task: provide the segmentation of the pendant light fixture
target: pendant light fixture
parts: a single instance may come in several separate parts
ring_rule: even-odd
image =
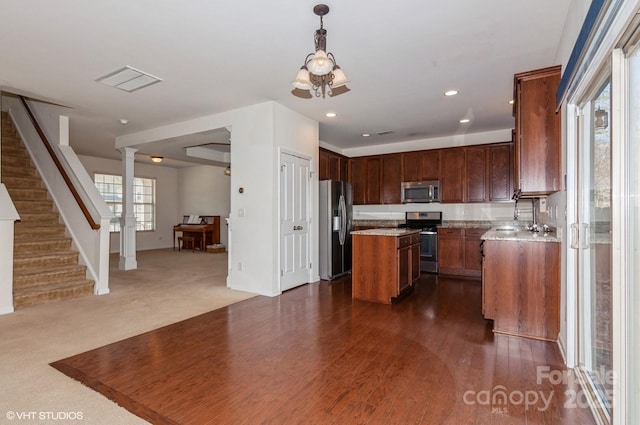
[[[349,81],[343,71],[337,64],[334,55],[330,52],[326,52],[326,38],[327,32],[323,27],[323,18],[329,11],[329,7],[324,4],[318,4],[313,9],[314,13],[320,17],[320,28],[315,31],[315,52],[307,55],[303,65],[298,72],[295,79],[292,83],[293,89],[291,94],[303,98],[312,98],[311,90],[315,91],[315,96],[324,98],[326,93],[332,97],[346,92],[350,90],[346,85]]]

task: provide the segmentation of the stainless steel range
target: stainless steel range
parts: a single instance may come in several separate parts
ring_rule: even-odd
[[[442,224],[442,212],[406,212],[406,220],[405,227],[413,229],[421,229],[420,236],[420,255],[421,271],[433,273],[438,273],[438,254],[437,231],[437,227]]]

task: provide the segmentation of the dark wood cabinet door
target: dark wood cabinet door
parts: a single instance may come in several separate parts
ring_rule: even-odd
[[[339,173],[339,180],[344,181],[351,181],[349,180],[348,165],[349,161],[348,159],[343,157],[344,158],[340,158]]]
[[[471,147],[465,148],[465,181],[464,202],[485,202],[487,199],[486,180],[487,168],[487,148],[483,146]]]
[[[410,247],[411,254],[410,256],[411,272],[411,276],[410,280],[411,284],[420,278],[420,244],[415,244]]]
[[[329,173],[330,179],[335,180],[341,180],[340,175],[340,163],[341,159],[339,156],[335,155],[329,155]]]
[[[329,166],[329,153],[320,149],[319,154],[319,168],[318,172],[319,180],[326,180],[330,179]]]
[[[482,268],[481,245],[481,235],[487,231],[487,229],[481,229],[467,228],[465,229],[464,246],[464,268],[468,275],[474,274],[472,273],[477,271],[476,275],[480,277]]]
[[[447,274],[451,274],[460,275],[464,267],[464,247],[462,229],[443,228],[438,230],[438,266],[440,273]]]
[[[513,143],[509,143],[490,146],[488,152],[488,164],[489,175],[488,179],[489,191],[489,201],[507,201],[511,200],[513,189]]]
[[[525,194],[546,194],[561,190],[561,142],[560,138],[561,122],[561,114],[555,110],[556,93],[560,80],[560,66],[538,70],[514,75],[516,98],[516,142],[518,146],[516,153],[516,166],[519,179],[516,183],[517,187]]]
[[[382,200],[384,204],[400,204],[401,200],[402,165],[402,154],[388,154],[382,156]]]
[[[353,201],[353,205],[359,205],[366,204],[367,182],[367,158],[353,158],[351,161],[351,177]]]
[[[410,152],[402,154],[402,175],[403,173],[402,181],[410,182],[411,181],[421,181],[422,177],[421,162],[422,152]]]
[[[463,203],[465,159],[464,148],[449,148],[440,150],[440,160],[441,202],[446,203]]]
[[[421,180],[439,180],[441,177],[440,173],[441,159],[441,149],[436,149],[434,150],[428,150],[420,152],[421,162]]]
[[[396,290],[398,294],[408,287],[411,282],[410,280],[411,266],[410,262],[411,260],[411,252],[409,246],[398,249],[397,267],[398,271],[398,275],[397,279],[398,285]]]
[[[381,180],[382,172],[381,157],[377,156],[378,157],[369,157],[366,161],[366,194],[365,203],[370,204],[381,204]]]

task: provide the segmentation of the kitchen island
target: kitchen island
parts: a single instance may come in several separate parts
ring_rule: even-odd
[[[356,299],[386,303],[395,303],[411,291],[413,283],[420,277],[420,229],[377,228],[351,232],[353,249],[352,258],[352,298]]]

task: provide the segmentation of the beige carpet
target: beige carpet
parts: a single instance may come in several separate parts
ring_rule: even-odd
[[[62,424],[77,423],[97,425],[130,424],[146,424],[144,421],[95,392],[49,366],[50,362],[92,349],[249,298],[255,295],[226,288],[227,255],[184,251],[179,252],[168,249],[138,252],[138,269],[126,272],[118,270],[118,255],[111,255],[110,285],[111,293],[103,296],[94,296],[25,308],[8,315],[0,316],[0,424]]]

